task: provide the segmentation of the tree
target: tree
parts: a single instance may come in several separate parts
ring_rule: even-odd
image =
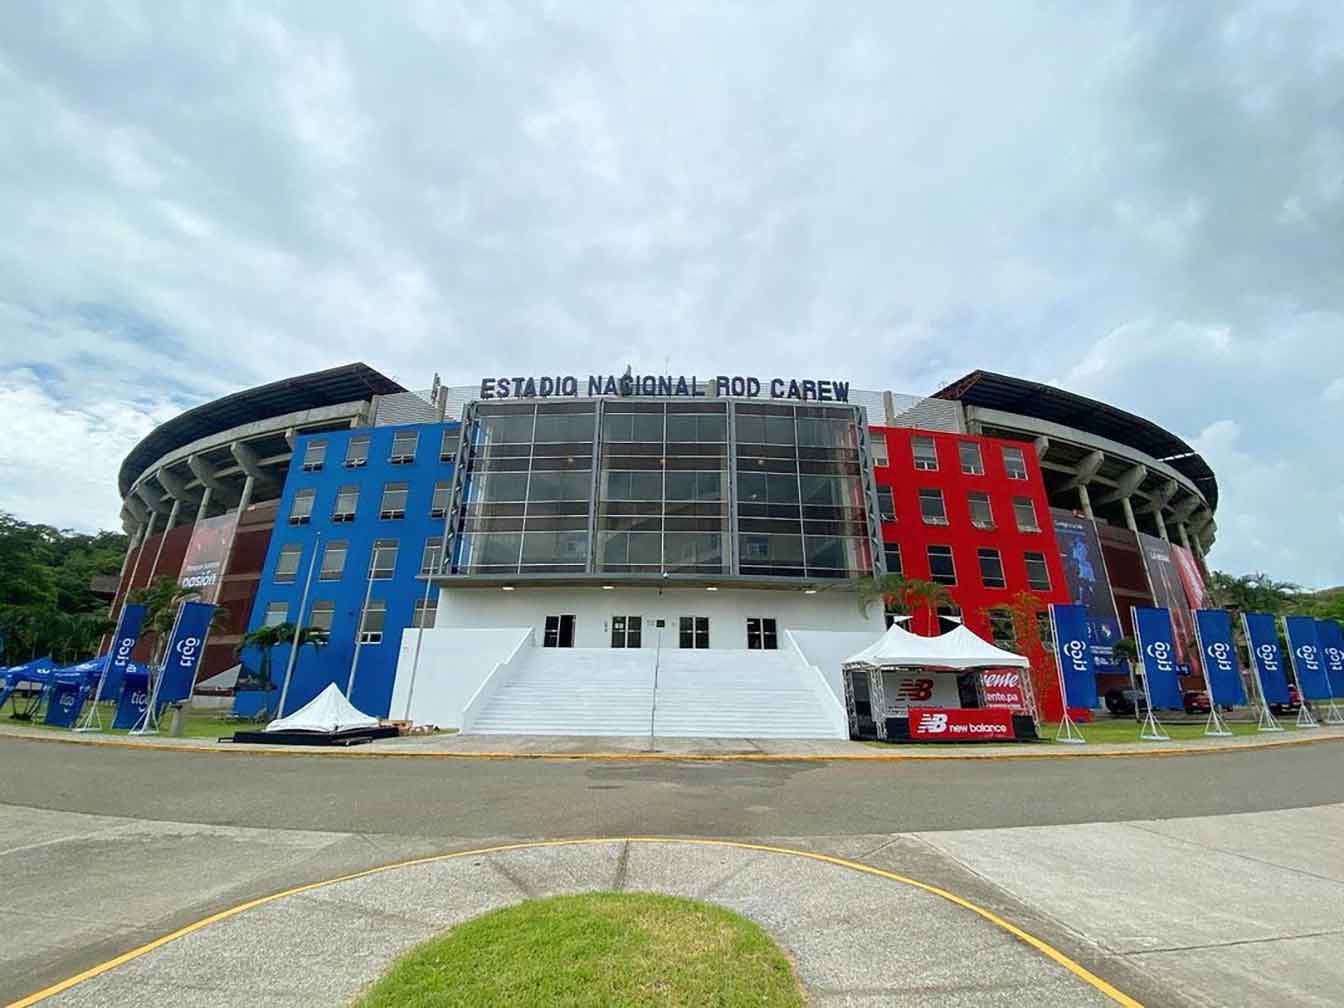
[[[912,615],[920,608],[927,609],[929,633],[936,633],[936,611],[938,607],[952,604],[952,597],[945,585],[917,579],[908,579],[896,574],[888,574],[878,578],[862,578],[855,585],[860,612],[866,616],[872,603],[880,599],[885,608]]]
[[[150,585],[130,593],[130,601],[145,605],[145,617],[142,626],[142,634],[153,637],[154,642],[151,662],[156,666],[161,663],[178,610],[183,602],[198,599],[199,590],[182,585],[173,577],[163,576]],[[224,608],[215,607],[209,625],[210,630],[223,630],[227,628],[228,614]]]
[[[1014,641],[1012,650],[1028,658],[1029,666],[1027,673],[1030,678],[1032,714],[1039,721],[1043,719],[1042,700],[1054,670],[1054,663],[1046,647],[1042,634],[1046,604],[1034,593],[1023,591],[1017,593],[1005,604],[981,611],[988,621],[996,610],[1006,612],[1011,619]]]
[[[1296,604],[1302,593],[1302,588],[1293,582],[1277,581],[1262,572],[1235,576],[1219,571],[1213,571],[1207,586],[1209,593],[1215,604],[1223,608],[1236,609],[1246,612],[1266,612],[1278,614]]]
[[[294,642],[296,628],[294,622],[284,622],[279,624],[257,627],[244,635],[236,650],[239,655],[248,648],[257,648],[261,655],[260,667],[256,675],[249,683],[253,688],[269,691],[275,688],[272,676],[272,663],[274,648]],[[315,655],[320,653],[320,648],[329,642],[329,631],[315,626],[306,626],[298,630],[298,647],[313,646]],[[245,685],[240,678],[240,686]]]

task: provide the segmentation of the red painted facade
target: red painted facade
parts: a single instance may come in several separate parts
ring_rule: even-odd
[[[1068,603],[1069,595],[1039,465],[1032,445],[990,438],[904,428],[873,427],[870,436],[886,443],[887,464],[874,467],[877,487],[890,489],[896,520],[882,522],[883,543],[899,545],[903,575],[907,578],[932,581],[928,546],[951,547],[957,584],[947,586],[965,624],[984,638],[992,639],[988,610],[1008,607],[1019,593],[1029,592],[1045,603]],[[1039,652],[1028,657],[1046,674],[1035,677],[1043,684],[1043,709],[1048,718],[1057,718],[1061,712],[1052,656]],[[926,523],[921,511],[920,490],[941,490],[947,524]],[[978,552],[984,549],[996,550],[1002,564],[1004,587],[985,585]],[[1033,588],[1028,581],[1027,554],[1041,554],[1049,580],[1049,588]],[[992,527],[978,527],[972,520],[970,494],[987,495],[992,516]],[[937,469],[916,468],[914,445],[916,438],[930,439],[936,455]],[[1031,501],[1038,531],[1019,530],[1014,503],[1020,497]],[[1005,464],[1004,448],[1021,449],[1026,478],[1012,478]],[[982,473],[963,471],[961,443],[978,446]],[[914,632],[930,633],[932,619],[924,612],[911,621]]]

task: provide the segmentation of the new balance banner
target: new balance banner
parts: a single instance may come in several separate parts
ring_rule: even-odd
[[[194,525],[179,575],[179,581],[183,586],[197,590],[202,601],[207,602],[217,601],[223,567],[236,532],[238,516],[235,511],[211,518],[204,519]]]
[[[1086,609],[1088,620],[1088,639],[1092,652],[1094,666],[1098,672],[1118,671],[1119,666],[1113,655],[1113,644],[1123,637],[1112,592],[1107,576],[1101,547],[1094,522],[1061,509],[1051,508],[1051,514],[1071,602]]]
[[[1290,700],[1284,660],[1279,644],[1276,620],[1273,615],[1265,613],[1243,613],[1243,619],[1250,651],[1264,700],[1271,704],[1287,704]]]
[[[61,675],[48,687],[48,704],[44,720],[44,724],[62,727],[71,727],[78,716],[84,695],[83,676],[71,675]]]
[[[1153,708],[1179,708],[1183,706],[1178,674],[1178,666],[1170,611],[1165,608],[1134,607],[1133,611],[1139,658],[1144,670],[1148,689],[1149,700]]]
[[[1326,700],[1331,698],[1331,686],[1319,644],[1315,618],[1306,616],[1288,616],[1284,621],[1294,671],[1302,698],[1309,700]]]
[[[1344,630],[1336,620],[1322,620],[1317,623],[1318,636],[1331,685],[1333,697],[1344,697]]]
[[[1052,603],[1049,607],[1055,635],[1057,662],[1069,708],[1093,708],[1098,700],[1092,649],[1089,643],[1089,613],[1083,605],[1065,605]]]
[[[1179,674],[1188,674],[1192,669],[1192,658],[1198,657],[1190,654],[1186,643],[1193,638],[1193,621],[1190,604],[1178,570],[1172,558],[1172,546],[1165,540],[1143,533],[1138,533],[1138,540],[1154,598],[1154,606],[1169,610],[1172,629],[1172,642]]]
[[[123,675],[141,631],[145,615],[144,604],[133,603],[123,606],[111,647],[99,694],[100,699],[116,698],[120,695]]]
[[[182,604],[165,656],[157,697],[160,704],[172,703],[188,699],[191,694],[213,611],[215,605],[195,601]]]
[[[149,685],[147,670],[133,664],[127,664],[123,671],[122,686],[119,694],[116,712],[112,727],[116,729],[128,730],[134,727],[141,717],[148,705]]]
[[[895,671],[883,671],[882,676],[884,698],[887,710],[896,710],[907,707],[933,707],[956,706],[960,705],[960,695],[955,676],[944,674],[913,675]]]
[[[982,670],[980,677],[984,701],[987,707],[1007,709],[1011,711],[1025,711],[1026,705],[1022,686],[1021,673],[1013,669]]]
[[[1014,740],[1012,712],[1005,709],[922,708],[910,710],[909,723],[910,739],[922,741],[947,741]]]
[[[1246,704],[1246,696],[1234,639],[1230,613],[1223,610],[1200,609],[1194,613],[1202,652],[1202,662],[1212,703],[1237,706]]]

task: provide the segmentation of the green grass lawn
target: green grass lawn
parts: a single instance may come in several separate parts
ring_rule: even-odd
[[[649,893],[594,893],[530,901],[471,920],[405,954],[357,1004],[358,1008],[518,1008],[522,1006],[561,1005],[571,1008],[702,1008],[784,1008],[804,1005],[801,992],[785,953],[755,924],[726,910],[691,900]]]
[[[264,722],[257,723],[232,721],[216,715],[198,714],[189,714],[184,718],[183,738],[215,738],[232,735],[235,730],[259,729],[264,726]],[[11,718],[12,709],[7,704],[0,716],[0,723],[9,724],[61,732],[69,731],[69,729],[47,725],[42,722],[42,710],[38,711],[31,721],[22,721]],[[111,730],[111,725],[115,716],[115,703],[105,702],[99,705],[104,734],[126,735],[126,730]],[[165,712],[160,734],[167,735],[172,712]]]

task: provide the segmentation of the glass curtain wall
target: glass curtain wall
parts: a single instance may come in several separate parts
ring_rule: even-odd
[[[735,419],[739,568],[741,574],[822,578],[845,578],[872,573],[873,563],[867,532],[867,519],[857,431],[850,411],[804,406],[739,402],[735,404]]]

